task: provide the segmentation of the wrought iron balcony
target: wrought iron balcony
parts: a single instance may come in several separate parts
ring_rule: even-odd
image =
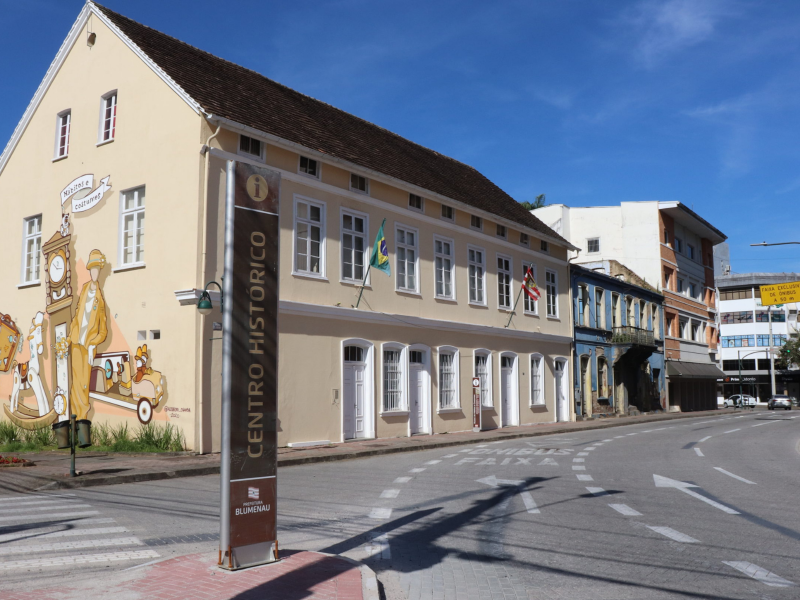
[[[653,331],[629,326],[613,327],[612,344],[625,344],[647,346],[655,346],[654,335]]]

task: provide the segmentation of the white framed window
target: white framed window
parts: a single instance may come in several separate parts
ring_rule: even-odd
[[[544,392],[544,357],[540,354],[536,353],[530,355],[530,391],[531,395],[530,406],[545,405]]]
[[[600,253],[600,238],[596,237],[597,238],[589,238],[587,241],[587,253]]]
[[[594,288],[595,310],[595,327],[599,329],[606,329],[605,316],[605,294],[603,289],[596,287]]]
[[[480,379],[480,389],[481,405],[485,407],[493,407],[492,388],[492,357],[491,352],[485,349],[479,349],[474,351],[474,366],[473,377]]]
[[[326,205],[322,202],[314,201],[301,197],[295,197],[294,210],[294,274],[325,278],[325,258],[324,249],[326,237],[325,222]]]
[[[56,159],[66,157],[69,151],[69,147],[71,126],[71,110],[66,110],[57,114],[57,121],[55,145],[55,150],[54,155]]]
[[[534,315],[538,315],[538,301],[533,300],[524,290],[522,294],[523,302],[523,310],[524,314]],[[536,265],[528,262],[522,262],[522,272],[521,281],[525,282],[525,277],[530,267],[535,282],[537,279],[537,269]]]
[[[418,230],[413,228],[401,225],[396,225],[395,231],[396,247],[395,257],[396,265],[396,290],[401,291],[419,293],[418,280]]]
[[[612,307],[611,311],[612,317],[612,328],[620,327],[622,325],[621,302],[620,295],[616,293],[612,293]]]
[[[455,300],[455,295],[454,241],[450,239],[434,236],[435,290],[435,294],[436,298]]]
[[[661,339],[661,326],[660,313],[659,308],[657,304],[653,303],[651,306],[651,311],[654,336],[657,339]]]
[[[507,238],[507,229],[504,225],[498,224],[496,226],[496,236],[500,238],[505,239]]]
[[[99,128],[98,143],[113,141],[115,138],[116,123],[117,113],[117,92],[113,91],[102,96],[101,101],[100,123]]]
[[[454,409],[460,409],[459,386],[459,352],[456,348],[449,346],[443,346],[438,348],[438,378],[439,410]]]
[[[320,165],[319,161],[301,155],[299,156],[298,173],[310,176],[314,178],[319,179],[321,175]]]
[[[520,231],[519,244],[523,246],[529,247],[529,237],[527,233],[521,232]]]
[[[578,284],[577,305],[577,309],[574,316],[576,325],[581,326],[588,327],[590,326],[589,303],[589,292],[588,285],[584,284]]]
[[[382,361],[383,377],[382,412],[403,411],[407,410],[406,385],[406,350],[404,346],[393,343],[383,344]]]
[[[239,147],[239,154],[250,157],[254,157],[263,160],[265,144],[261,140],[240,134]]]
[[[121,192],[121,226],[119,262],[121,266],[143,264],[144,260],[145,206],[146,187],[142,186]]]
[[[480,217],[475,215],[471,215],[471,217],[470,226],[475,229],[480,230],[482,231],[483,227],[483,219]]]
[[[350,210],[341,209],[341,281],[361,283],[363,281],[367,264],[368,245],[367,241],[368,231],[368,215]]]
[[[558,276],[556,272],[547,268],[546,273],[546,295],[547,317],[558,318]]]
[[[540,243],[540,251],[544,253],[549,253],[549,244],[546,240],[541,240]]]
[[[469,303],[486,306],[485,281],[485,252],[483,248],[472,246],[468,246],[468,266],[469,288]]]
[[[351,191],[353,191],[365,194],[369,194],[369,180],[365,177],[358,175],[354,173],[351,173],[350,178],[350,187]]]
[[[648,328],[647,303],[643,300],[639,300],[639,321],[638,328],[647,330]]]
[[[29,283],[35,283],[39,281],[40,275],[41,247],[42,215],[37,215],[23,219],[23,240],[22,257],[21,280],[22,284]]]
[[[507,256],[498,254],[496,257],[497,263],[498,300],[498,307],[504,309],[510,309],[512,300],[511,296],[512,280],[512,259]]]
[[[417,194],[409,193],[409,208],[420,212],[424,212],[424,202],[422,197]]]
[[[453,207],[443,204],[441,206],[441,218],[448,221],[454,221],[454,211]]]

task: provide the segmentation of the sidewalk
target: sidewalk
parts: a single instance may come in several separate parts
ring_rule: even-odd
[[[149,600],[173,600],[177,598],[212,600],[261,600],[265,598],[279,600],[379,600],[376,574],[367,567],[349,559],[313,552],[296,552],[286,551],[278,563],[232,572],[218,569],[216,553],[194,554],[145,565],[126,571],[131,575],[106,581],[101,578],[93,579],[77,589],[44,589],[27,592],[8,592],[3,597],[7,600],[82,600],[96,598],[145,598]]]
[[[34,467],[5,469],[0,474],[0,493],[15,493],[138,482],[213,474],[219,473],[219,454],[199,455],[189,453],[136,455],[92,453],[78,453],[76,468],[84,473],[75,479],[68,478],[70,458],[68,452],[52,452],[19,454],[23,457],[36,463]],[[461,445],[616,427],[634,424],[692,418],[700,418],[735,413],[734,408],[686,413],[667,413],[503,428],[476,433],[467,432],[407,437],[363,440],[308,448],[278,448],[278,467],[370,457],[387,454],[435,449]]]

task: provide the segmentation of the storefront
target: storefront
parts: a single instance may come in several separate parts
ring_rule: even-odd
[[[732,375],[727,374],[722,378],[717,378],[718,388],[723,399],[735,394],[745,394],[753,396],[761,403],[766,403],[772,394],[771,387],[771,379],[769,373],[752,374]],[[788,395],[800,399],[800,371],[776,371],[775,378],[775,393]]]

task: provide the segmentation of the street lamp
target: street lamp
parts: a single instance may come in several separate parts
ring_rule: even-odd
[[[789,241],[791,242],[769,243],[765,242],[753,244],[750,244],[750,246],[772,246],[785,245],[800,244],[800,242],[798,241]]]
[[[742,385],[742,358],[746,358],[748,356],[762,352],[761,350],[754,351],[747,354],[742,357],[741,354],[741,350],[737,350],[738,359],[739,375],[740,401],[742,401],[743,392]]]
[[[222,286],[215,281],[207,283],[197,303],[197,309],[200,314],[206,316],[212,312],[213,306],[210,295],[208,291],[209,286],[216,285],[220,291],[220,309],[222,310],[224,303],[224,294]],[[224,277],[222,279],[224,283]]]

